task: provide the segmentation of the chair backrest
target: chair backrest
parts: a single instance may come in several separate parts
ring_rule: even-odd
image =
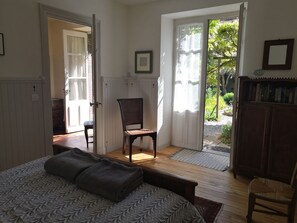
[[[126,99],[117,99],[118,102],[120,107],[122,122],[124,132],[126,129],[127,131],[127,126],[132,125],[140,125],[140,128],[143,128],[143,98],[130,98]]]

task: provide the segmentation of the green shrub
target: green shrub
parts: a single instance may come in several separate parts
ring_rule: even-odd
[[[215,108],[217,101],[216,94],[210,91],[206,93],[207,96],[205,100],[205,120],[210,121],[218,121],[218,119],[216,117],[216,108]],[[219,98],[219,110],[221,110],[227,107],[227,106],[221,95]],[[210,97],[208,96],[213,95]]]
[[[234,97],[234,93],[230,92],[228,93],[226,93],[223,97],[224,100],[227,105],[231,105],[232,102]]]
[[[205,98],[209,98],[213,97],[216,93],[216,89],[214,88],[208,87],[206,90]]]
[[[210,121],[217,121],[218,119],[216,117],[216,113],[209,110],[205,110],[205,120]]]
[[[219,138],[221,140],[222,140],[223,143],[227,145],[231,145],[231,139],[232,129],[232,125],[228,124],[224,125],[222,127],[222,132]]]

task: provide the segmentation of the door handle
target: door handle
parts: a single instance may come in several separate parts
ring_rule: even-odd
[[[99,105],[102,105],[102,103],[98,102],[93,102],[95,103],[90,102],[90,106],[96,106],[97,109]]]

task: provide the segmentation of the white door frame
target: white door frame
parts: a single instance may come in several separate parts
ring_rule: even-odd
[[[51,99],[50,80],[50,60],[49,56],[48,35],[48,18],[54,18],[65,21],[81,24],[87,26],[92,27],[93,40],[95,40],[95,42],[99,42],[96,36],[98,36],[96,32],[96,24],[98,23],[94,17],[87,17],[77,14],[59,9],[48,6],[39,3],[40,23],[41,34],[42,54],[42,73],[41,77],[43,81],[43,102],[44,122],[45,130],[44,128],[45,140],[46,154],[52,154],[52,138],[53,134],[52,127],[53,126],[52,119]],[[96,118],[98,109],[96,110],[97,106],[95,106],[94,119],[95,119],[94,126],[94,152],[98,152],[97,149],[97,133],[100,134],[104,131],[98,130],[103,125],[97,126],[96,123]],[[93,70],[93,78],[100,75],[99,72],[95,73],[98,69],[98,64],[94,64],[97,60],[93,60],[93,67],[97,68]],[[100,83],[98,83],[94,81],[93,86],[100,86]],[[96,95],[95,99],[102,95],[98,92],[100,95],[93,93]],[[99,150],[104,147],[101,146],[102,142],[100,141]],[[97,49],[93,49],[92,51],[98,53]],[[95,48],[97,44],[93,44],[93,48]],[[96,78],[95,80],[99,81],[102,79]],[[93,55],[94,58],[97,58],[96,55]],[[99,115],[100,117],[102,113],[100,111]],[[93,90],[97,90],[94,87]],[[100,137],[101,140],[104,137]]]

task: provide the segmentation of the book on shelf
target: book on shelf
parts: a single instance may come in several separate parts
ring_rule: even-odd
[[[255,101],[258,102],[261,100],[261,85],[262,84],[258,83],[257,82],[256,89]]]
[[[297,87],[295,87],[294,92],[294,96],[293,97],[294,99],[293,104],[297,105]]]
[[[263,84],[257,83],[252,90],[252,93],[249,94],[251,95],[249,98],[250,101],[261,102],[271,102],[280,103],[293,104],[297,104],[297,87],[290,87],[274,86],[270,84]]]
[[[249,81],[244,84],[244,99],[248,101],[259,102],[281,103],[284,104],[293,104],[297,105],[297,82],[287,81],[266,81],[260,80],[262,81]]]

